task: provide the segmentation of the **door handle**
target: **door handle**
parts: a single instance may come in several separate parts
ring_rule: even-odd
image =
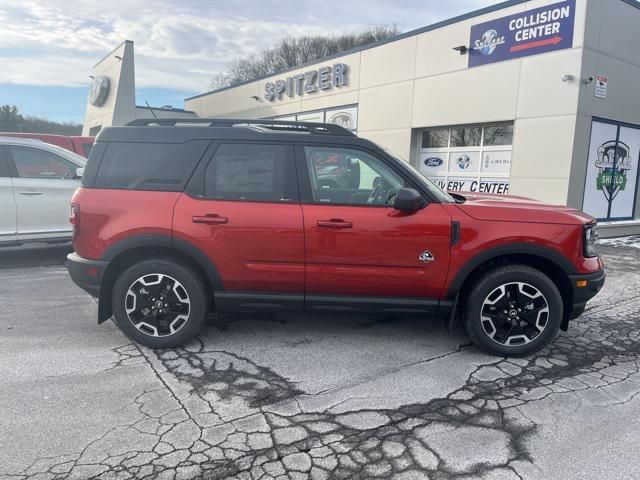
[[[22,191],[18,193],[21,195],[34,196],[38,195],[42,195],[43,192],[35,191]]]
[[[337,228],[341,229],[346,228],[352,228],[354,223],[345,221],[341,219],[332,219],[330,220],[321,220],[317,221],[317,226],[327,228]]]
[[[229,220],[227,217],[222,217],[216,214],[209,214],[202,216],[193,216],[192,221],[197,224],[218,225],[227,224]]]

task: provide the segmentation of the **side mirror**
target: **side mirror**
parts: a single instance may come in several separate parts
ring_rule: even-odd
[[[426,203],[420,193],[414,189],[410,188],[399,188],[394,199],[393,207],[397,210],[409,213],[414,212],[424,207]]]
[[[79,179],[82,178],[84,172],[84,168],[82,167],[78,168],[76,170],[75,178]]]

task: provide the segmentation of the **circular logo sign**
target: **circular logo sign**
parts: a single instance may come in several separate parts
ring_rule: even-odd
[[[457,160],[457,165],[458,163],[459,168],[463,170],[468,168],[470,166],[471,162],[469,155],[465,154],[461,154]]]
[[[101,106],[105,101],[108,95],[109,91],[110,82],[108,77],[101,75],[97,75],[92,81],[90,86],[89,95],[89,103],[94,106]]]
[[[496,30],[491,29],[485,32],[484,33],[481,40],[482,47],[480,49],[481,55],[491,55],[494,51],[496,49],[496,45],[498,40],[498,34]]]

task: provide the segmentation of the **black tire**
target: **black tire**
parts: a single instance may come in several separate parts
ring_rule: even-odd
[[[115,322],[127,337],[140,344],[150,348],[170,348],[182,345],[197,335],[206,321],[208,294],[205,282],[198,274],[188,267],[169,259],[158,258],[140,261],[121,273],[114,284],[112,296],[112,306]],[[153,307],[143,309],[142,312],[132,311],[132,317],[137,314],[146,321],[138,323],[140,329],[134,325],[134,321],[127,312],[127,306],[132,303],[136,308],[139,301],[149,303]],[[169,308],[156,308],[156,294],[152,287],[161,295],[167,294]],[[142,278],[146,281],[154,281],[154,276],[159,279],[159,284],[146,287],[137,281]],[[141,287],[146,288],[145,298],[128,292],[131,287],[133,293]],[[153,313],[147,317],[146,313],[151,308]],[[172,312],[173,304],[179,313]],[[161,288],[163,281],[166,291]],[[172,334],[174,324],[178,324]],[[169,326],[165,325],[169,322],[174,322]],[[146,322],[149,317],[148,327]]]
[[[467,298],[465,311],[464,326],[471,341],[481,349],[494,355],[510,357],[522,357],[538,351],[547,346],[556,335],[563,319],[563,302],[559,290],[550,278],[540,271],[525,265],[516,264],[496,268],[483,275],[472,288]],[[528,303],[519,311],[523,303]],[[535,290],[543,295],[538,296]]]

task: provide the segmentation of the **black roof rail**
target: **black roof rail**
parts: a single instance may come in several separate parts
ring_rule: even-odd
[[[289,121],[262,119],[233,119],[211,118],[150,118],[146,119],[135,119],[124,126],[167,126],[186,125],[190,124],[217,127],[250,126],[258,126],[274,130],[287,131],[291,132],[300,131],[305,131],[311,134],[320,135],[355,136],[352,132],[338,125],[326,123],[320,123]]]

